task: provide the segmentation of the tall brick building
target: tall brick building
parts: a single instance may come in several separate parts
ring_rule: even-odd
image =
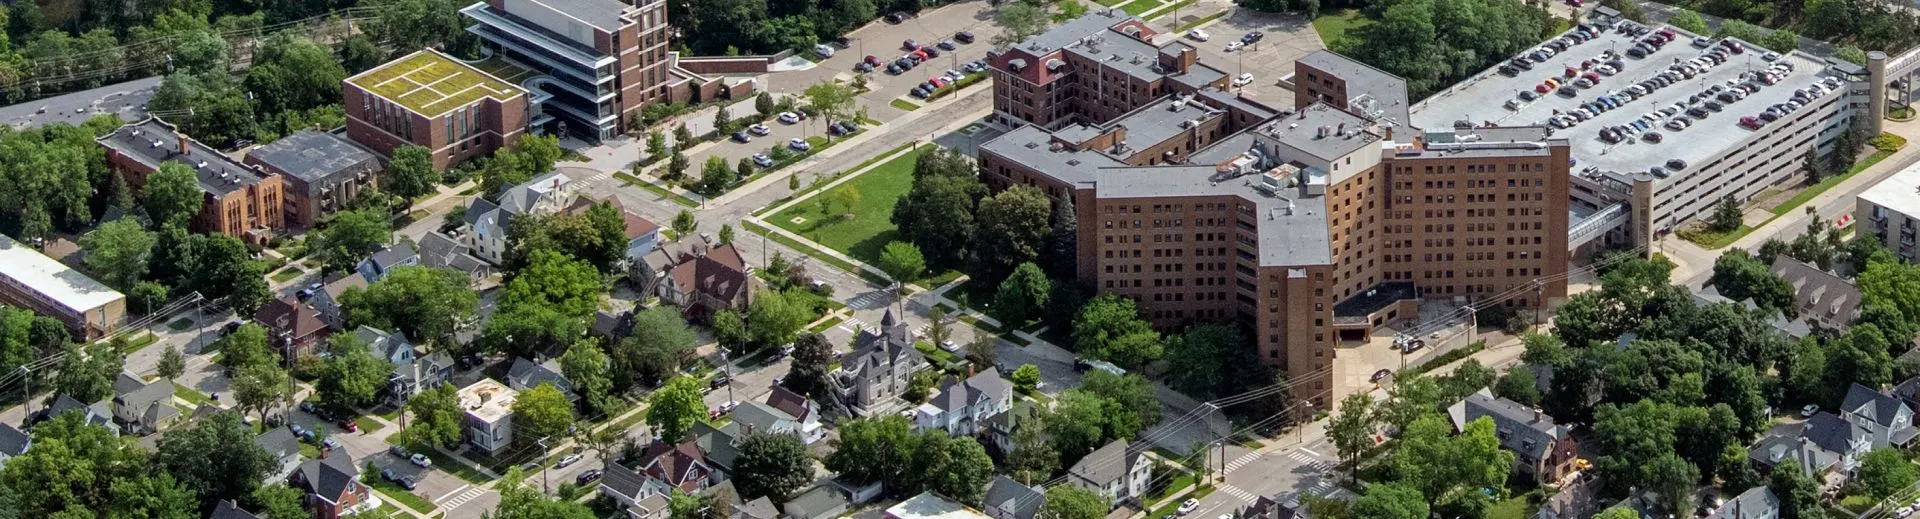
[[[500,54],[544,75],[524,82],[541,96],[542,110],[568,124],[568,132],[606,139],[625,131],[627,115],[666,96],[665,86],[672,80],[668,55],[669,28],[664,0],[640,0],[638,5],[622,0],[485,0],[461,9],[462,14],[477,23],[468,29]]]
[[[489,155],[496,149],[510,145],[527,130],[531,116],[528,92],[432,49],[424,49],[346,79],[342,88],[347,116],[349,138],[389,158],[395,149],[408,145],[420,145],[431,151],[434,167],[443,169],[468,158]]]
[[[108,164],[125,177],[128,185],[137,191],[144,189],[147,180],[162,164],[170,162],[180,164],[194,171],[199,187],[205,196],[202,210],[191,219],[189,227],[194,232],[220,233],[255,242],[264,242],[277,230],[285,228],[282,208],[284,192],[284,178],[240,163],[176,130],[175,126],[154,116],[123,126],[97,140],[105,149]]]
[[[1100,291],[1135,298],[1156,327],[1173,328],[1199,322],[1232,321],[1251,331],[1263,361],[1281,368],[1297,383],[1292,393],[1325,409],[1351,388],[1336,387],[1338,347],[1366,340],[1380,326],[1416,317],[1421,299],[1532,308],[1566,297],[1565,281],[1534,282],[1565,271],[1567,259],[1568,143],[1537,127],[1422,130],[1405,126],[1406,95],[1399,79],[1331,53],[1312,55],[1296,64],[1297,76],[1334,81],[1323,95],[1300,95],[1301,105],[1281,111],[1222,90],[1226,73],[1195,61],[1182,42],[1155,47],[1143,40],[1152,33],[1119,15],[1093,13],[1029,40],[991,60],[997,77],[1021,77],[996,85],[996,121],[1018,127],[978,147],[982,178],[995,191],[1019,184],[1035,186],[1057,200],[1072,199],[1078,226],[1077,277]],[[1059,72],[1031,82],[1034,65]],[[1133,66],[1133,55],[1153,66]],[[1124,92],[1105,85],[1125,82]]]

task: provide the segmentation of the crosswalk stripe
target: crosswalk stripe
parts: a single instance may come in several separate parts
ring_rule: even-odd
[[[445,510],[450,511],[484,494],[487,490],[482,487],[472,487],[460,494],[439,504],[439,507]]]

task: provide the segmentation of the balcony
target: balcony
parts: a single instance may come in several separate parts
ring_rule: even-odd
[[[556,35],[547,30],[522,21],[513,15],[494,10],[485,3],[477,3],[462,9],[461,13],[476,21],[478,25],[467,28],[471,32],[490,42],[520,48],[540,57],[555,57],[569,61],[574,66],[581,66],[592,72],[617,62],[615,57],[603,54],[592,48]]]

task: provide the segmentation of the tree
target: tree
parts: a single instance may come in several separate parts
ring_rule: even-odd
[[[691,211],[683,209],[674,218],[671,223],[670,229],[673,233],[675,239],[690,235],[697,229],[698,223]]]
[[[1077,390],[1062,392],[1054,407],[1042,419],[1055,451],[1059,453],[1062,462],[1076,461],[1105,442],[1106,402],[1091,393]]]
[[[348,74],[357,74],[377,66],[384,61],[385,55],[374,41],[364,33],[358,33],[347,36],[340,51],[340,61]]]
[[[53,385],[56,392],[68,395],[85,402],[92,402],[114,397],[114,379],[121,371],[124,359],[119,351],[109,345],[96,345],[89,347],[74,343],[64,347],[65,361],[55,376]]]
[[[1077,241],[1077,216],[1071,197],[1063,197],[1057,208],[1052,211],[1052,223],[1042,256],[1043,262],[1050,276],[1060,279],[1075,279],[1077,275],[1078,250]]]
[[[237,413],[216,412],[185,427],[172,430],[160,438],[154,460],[158,466],[188,487],[199,490],[201,499],[208,502],[224,499],[238,499],[252,493],[262,480],[277,467],[277,460],[254,441],[256,433]]]
[[[1642,470],[1646,477],[1642,484],[1660,496],[1659,502],[1668,511],[1675,514],[1683,513],[1692,507],[1692,493],[1701,477],[1700,470],[1695,466],[1672,452],[1645,462]]]
[[[1859,65],[1865,66],[1867,60],[1867,56],[1865,51],[1856,45],[1848,44],[1839,47],[1834,53],[1834,57]]]
[[[143,203],[151,219],[159,226],[172,225],[186,227],[192,217],[199,213],[202,205],[202,195],[194,172],[184,164],[168,162],[160,165],[156,171],[149,176],[143,190]]]
[[[945,465],[938,470],[919,473],[937,475],[928,486],[928,490],[968,506],[983,507],[985,489],[994,476],[994,464],[981,443],[970,438],[955,438],[946,444]],[[922,436],[924,445],[928,436],[944,436],[944,431],[935,431]]]
[[[810,312],[802,304],[792,301],[789,296],[783,293],[767,291],[752,299],[747,312],[746,328],[751,339],[762,345],[782,345],[793,341],[796,335],[806,324],[810,318]]]
[[[666,442],[677,442],[685,437],[695,422],[706,417],[707,409],[702,398],[703,381],[694,377],[682,375],[673,378],[649,397],[645,420]]]
[[[330,49],[302,36],[298,36],[291,32],[280,32],[260,41],[254,50],[243,85],[252,96],[258,112],[271,114],[294,110],[304,110],[331,103],[338,103],[342,81],[347,77],[346,70]]]
[[[1355,462],[1361,454],[1374,445],[1374,436],[1377,424],[1372,412],[1373,402],[1372,398],[1364,394],[1353,394],[1344,399],[1326,427],[1327,435],[1334,445],[1343,464]],[[1357,477],[1357,466],[1351,466],[1350,474]]]
[[[1100,519],[1105,517],[1110,507],[1110,502],[1099,494],[1078,485],[1055,485],[1046,489],[1046,499],[1035,513],[1038,519]]]
[[[1691,10],[1681,9],[1668,19],[1667,23],[1677,28],[1696,34],[1702,35],[1709,34],[1709,29],[1705,20],[1697,13]]]
[[[837,121],[851,116],[858,92],[850,86],[834,81],[822,81],[806,88],[801,95],[813,109],[826,118],[826,123],[831,124]]]
[[[335,410],[348,411],[360,408],[372,403],[392,372],[392,365],[384,359],[374,355],[370,346],[353,335],[339,334],[329,338],[327,348],[329,354],[325,360],[316,384],[316,392],[322,401]]]
[[[1023,41],[1044,31],[1048,24],[1048,15],[1038,4],[1027,2],[1008,2],[1000,5],[993,15],[994,23],[1003,30],[1002,34],[994,38],[993,43],[997,45],[1008,45]]]
[[[103,224],[93,231],[81,236],[80,245],[85,253],[84,258],[85,264],[95,272],[100,273],[104,283],[119,290],[130,290],[143,279],[148,269],[148,261],[156,241],[156,236],[142,228],[139,222],[133,219],[120,219]]]
[[[450,384],[443,384],[414,394],[406,403],[406,410],[411,417],[404,432],[408,442],[426,446],[449,448],[458,444],[463,426],[463,414],[459,404],[458,389]]]
[[[386,42],[399,49],[416,49],[451,44],[469,37],[464,32],[464,21],[458,13],[458,0],[370,0],[361,6],[378,9],[383,15],[373,23],[368,24],[365,30],[375,41]]]
[[[410,145],[400,147],[394,150],[392,159],[382,177],[385,182],[384,191],[407,201],[410,207],[413,199],[435,192],[435,183],[441,176],[434,170],[430,151],[423,147]]]
[[[1781,463],[1771,472],[1768,487],[1781,502],[1780,517],[1784,519],[1824,519],[1827,515],[1821,499],[1821,493],[1819,484],[1803,475],[1798,460],[1788,460]]]
[[[788,183],[788,188],[790,191],[794,190],[798,190],[800,187],[800,182],[797,173],[789,175]]]
[[[1043,481],[1060,468],[1060,455],[1044,434],[1046,430],[1043,415],[1036,411],[1029,411],[1009,416],[1013,422],[1012,452],[1007,453],[1009,473],[1024,484],[1033,485],[1035,481]]]
[[[1730,193],[1717,201],[1714,210],[1708,221],[1708,229],[1714,232],[1726,233],[1736,230],[1743,224],[1742,220],[1740,204]]]
[[[1776,29],[1754,42],[1768,49],[1782,53],[1791,52],[1799,49],[1799,35],[1794,31],[1787,29]]]
[[[732,131],[732,120],[729,111],[726,106],[721,106],[716,111],[713,122],[714,127],[716,132],[726,133]]]
[[[312,514],[304,509],[301,503],[303,493],[284,484],[273,484],[260,487],[254,490],[245,501],[247,509],[254,511],[256,516],[262,519],[308,519]]]
[[[645,150],[649,161],[657,160],[662,156],[667,154],[668,150],[665,134],[658,130],[648,130],[645,146]]]
[[[1418,490],[1430,501],[1443,508],[1460,501],[1480,494],[1482,488],[1502,488],[1511,470],[1514,454],[1510,451],[1502,450],[1491,419],[1483,417],[1466,425],[1460,434],[1454,435],[1452,426],[1439,413],[1430,413],[1416,420],[1401,432],[1399,448],[1395,452],[1394,466],[1401,476],[1401,483]]]
[[[990,310],[992,315],[1008,326],[1015,327],[1023,326],[1030,320],[1039,316],[1041,309],[1045,307],[1053,289],[1052,282],[1038,266],[1031,262],[1025,262],[1018,265],[1010,276],[1001,281],[997,290]]]
[[[685,123],[680,123],[674,130],[674,145],[676,153],[684,149],[693,145],[695,141],[695,137]]]
[[[773,97],[770,92],[762,91],[756,96],[754,106],[757,113],[762,117],[769,117],[773,115],[776,110]]]
[[[890,217],[902,236],[926,253],[929,265],[935,268],[958,268],[974,248],[971,241],[976,225],[975,203],[987,194],[987,188],[974,174],[973,163],[961,153],[935,150],[920,155],[916,160],[914,185],[907,195],[897,202]]]
[[[738,347],[746,345],[752,337],[747,329],[745,320],[739,313],[729,309],[724,309],[715,312],[712,318],[711,326],[716,339],[721,345],[728,347]]]
[[[1426,519],[1429,515],[1429,504],[1418,490],[1397,484],[1379,484],[1368,488],[1364,494],[1354,502],[1352,511],[1354,519]]]
[[[777,500],[783,500],[810,481],[813,473],[812,460],[805,445],[798,436],[791,434],[761,432],[748,434],[738,441],[738,452],[731,477],[742,497],[748,499],[767,497]]]
[[[667,180],[674,181],[685,178],[687,172],[690,167],[690,159],[687,158],[680,147],[676,146],[669,157]]]
[[[270,364],[274,363],[267,348],[267,334],[265,328],[256,323],[247,323],[215,342],[216,349],[222,353],[219,364],[231,369],[262,363]]]
[[[781,381],[784,386],[799,394],[811,397],[824,397],[830,388],[828,376],[831,364],[834,360],[832,346],[825,336],[815,333],[804,333],[796,339],[790,373]]]
[[[596,310],[602,285],[600,273],[589,263],[572,259],[561,253],[537,249],[530,256],[530,264],[507,282],[495,315],[488,322],[480,341],[488,350],[504,352],[516,356],[532,356],[532,353],[572,342],[586,333],[586,323]]]
[[[896,482],[906,467],[906,454],[913,449],[915,442],[911,427],[905,418],[893,415],[850,420],[841,426],[838,447],[825,458],[824,464],[827,469],[862,483],[882,481]]]
[[[475,319],[479,296],[471,289],[467,275],[455,269],[418,266],[398,266],[365,288],[349,288],[341,294],[341,304],[349,327],[368,326],[379,329],[396,331],[414,340],[438,343],[450,340],[459,328]]]
[[[919,248],[909,243],[894,241],[887,244],[882,252],[877,266],[903,288],[905,283],[918,279],[926,269],[925,259]]]
[[[1049,229],[1050,204],[1045,194],[1030,186],[1017,185],[1012,188],[981,200],[978,205],[978,225],[974,232],[975,258],[979,265],[979,273],[990,278],[1002,276],[1012,271],[1020,264],[1036,260]]]
[[[689,358],[700,339],[675,309],[662,306],[638,312],[632,316],[630,333],[612,353],[610,361],[615,373],[638,373],[643,379],[651,381],[664,381],[678,371]],[[629,377],[615,377],[615,388],[625,388]]]
[[[1041,375],[1038,368],[1032,364],[1024,364],[1014,370],[1009,379],[1015,385],[1015,389],[1023,393],[1029,393],[1036,390],[1037,386],[1041,381]]]
[[[175,344],[168,344],[157,364],[157,371],[160,376],[171,381],[177,378],[184,373],[185,363],[184,356]]]
[[[1111,362],[1135,370],[1160,357],[1163,352],[1160,336],[1148,323],[1140,318],[1140,313],[1133,300],[1110,294],[1103,294],[1083,307],[1074,322],[1073,336],[1079,351],[1090,357]]]
[[[149,314],[162,308],[167,302],[168,291],[166,286],[156,282],[142,281],[134,285],[127,295],[129,308],[131,312],[142,315]]]
[[[483,519],[593,519],[597,517],[592,509],[583,504],[560,500],[543,493],[538,489],[520,484],[526,478],[517,467],[510,470],[501,480],[508,483],[497,486],[500,496],[499,505],[492,511],[482,515]]]
[[[514,417],[514,424],[524,438],[535,439],[558,437],[564,435],[574,423],[575,418],[572,404],[564,393],[549,382],[543,382],[532,389],[522,392],[511,406]]]
[[[838,207],[839,218],[850,219],[854,217],[853,211],[861,199],[861,192],[854,185],[846,185],[832,191],[823,198],[823,207]]]
[[[1715,262],[1712,276],[1709,281],[1721,294],[1734,301],[1745,301],[1750,299],[1760,305],[1780,312],[1788,318],[1796,318],[1798,311],[1794,287],[1784,279],[1772,273],[1768,264],[1761,263],[1757,258],[1741,249],[1734,249],[1724,252]]]
[[[1912,463],[1898,450],[1887,448],[1880,448],[1868,452],[1861,462],[1857,472],[1851,482],[1876,501],[1884,499],[1902,490],[1912,487],[1920,477]]]
[[[97,510],[107,510],[117,498],[110,490],[111,483],[145,477],[149,467],[149,454],[130,438],[118,436],[109,428],[86,423],[80,413],[64,413],[53,420],[34,426],[32,447],[23,454],[9,459],[0,473],[0,509],[20,517],[49,516],[65,511],[57,517],[97,517]]]
[[[230,384],[236,402],[240,411],[257,413],[264,422],[268,410],[275,404],[281,402],[290,388],[288,373],[273,363],[262,362],[242,366],[235,371]]]
[[[597,412],[607,411],[612,388],[609,356],[600,348],[598,339],[588,338],[573,343],[559,359],[563,375],[570,383],[573,390],[582,397],[589,410]]]
[[[1531,370],[1523,366],[1517,366],[1508,370],[1506,374],[1497,381],[1493,388],[1495,395],[1530,407],[1539,405],[1541,397],[1536,380]]]
[[[391,241],[391,223],[384,215],[372,210],[354,210],[336,213],[324,223],[322,228],[309,238],[309,246],[325,263],[327,270],[334,272],[350,272],[360,260]]]
[[[712,196],[722,193],[737,180],[735,170],[729,166],[724,158],[717,156],[710,156],[703,168],[700,188],[703,193]]]

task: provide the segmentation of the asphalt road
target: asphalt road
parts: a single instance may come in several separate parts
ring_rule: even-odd
[[[155,76],[29,102],[0,107],[0,122],[16,128],[33,127],[58,122],[76,125],[95,115],[105,113],[117,113],[125,120],[131,121],[146,116],[145,107],[163,78]]]

